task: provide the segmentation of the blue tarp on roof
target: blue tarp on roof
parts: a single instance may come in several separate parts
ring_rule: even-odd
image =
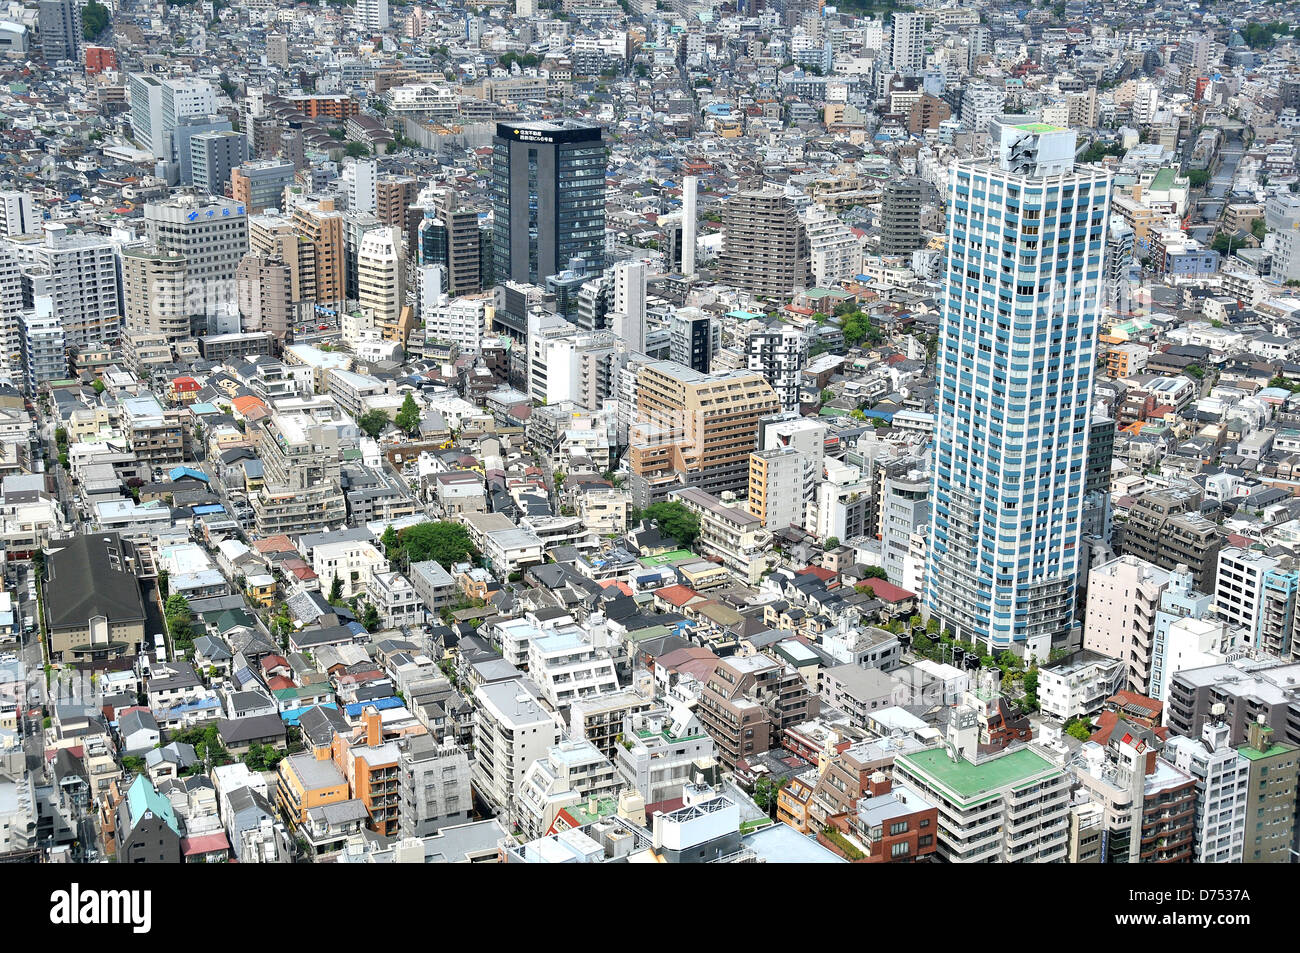
[[[319,707],[337,710],[337,704],[333,703],[318,703],[318,705],[305,708],[296,708],[280,712],[283,721],[289,726],[297,726],[303,713],[311,710],[311,707]]]
[[[394,696],[345,705],[344,712],[347,717],[355,717],[361,715],[367,707],[372,707],[379,711],[399,708],[404,706],[403,700]]]
[[[169,472],[169,479],[174,482],[184,477],[189,477],[197,479],[205,483],[210,482],[208,477],[203,471],[188,467],[182,466],[173,467]]]

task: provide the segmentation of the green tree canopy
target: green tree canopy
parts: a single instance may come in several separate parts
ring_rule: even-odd
[[[654,504],[644,510],[643,515],[645,519],[653,520],[664,535],[672,537],[681,547],[689,547],[697,538],[699,531],[699,518],[684,505],[674,500]]]
[[[410,563],[433,559],[445,566],[464,561],[476,553],[475,549],[465,526],[456,522],[440,521],[419,524],[403,529],[398,535],[404,560]]]
[[[421,419],[420,410],[412,394],[408,392],[394,421],[397,427],[409,435],[414,435],[418,430]]]
[[[388,415],[382,410],[376,409],[366,412],[357,418],[358,427],[373,439],[378,437],[383,430],[390,422]]]
[[[370,149],[363,143],[355,141],[350,141],[345,144],[344,151],[345,155],[349,157],[356,158],[366,157],[370,155]]]
[[[110,21],[110,16],[108,8],[95,0],[91,0],[82,8],[83,32],[83,39],[88,40],[94,40],[106,29]]]

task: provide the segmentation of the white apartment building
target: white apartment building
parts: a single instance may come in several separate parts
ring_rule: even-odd
[[[643,713],[630,713],[625,717],[623,731],[624,743],[615,749],[618,771],[625,784],[635,788],[648,805],[681,796],[683,785],[690,783],[698,764],[708,764],[715,761],[716,749],[713,741],[686,702],[671,698],[667,707],[659,707]]]
[[[1038,696],[1044,713],[1062,721],[1094,714],[1100,710],[1104,701],[1124,686],[1127,669],[1123,661],[1084,649],[1055,662],[1039,665]]]
[[[851,229],[833,213],[818,204],[807,207],[803,214],[805,228],[809,237],[810,260],[814,281],[818,287],[837,287],[841,282],[852,279],[862,271],[862,245]]]
[[[20,235],[35,232],[39,221],[31,195],[20,191],[0,191],[0,235],[5,236]]]
[[[371,542],[358,540],[319,543],[312,548],[312,567],[321,581],[322,590],[328,595],[336,575],[340,580],[342,598],[347,599],[364,592],[373,574],[387,572],[390,566],[377,548]]]
[[[1187,617],[1170,622],[1157,649],[1156,663],[1160,666],[1161,677],[1158,682],[1153,676],[1150,696],[1164,703],[1168,703],[1170,686],[1179,671],[1206,667],[1224,662],[1233,641],[1231,630],[1221,620]]]
[[[358,287],[358,305],[369,313],[374,324],[382,329],[396,329],[405,301],[401,232],[395,227],[369,229],[362,235],[357,257]]]
[[[531,644],[535,640],[556,633],[582,633],[571,615],[563,614],[542,620],[534,613],[530,612],[521,618],[501,620],[493,624],[492,637],[498,644],[504,659],[519,668],[526,668],[529,662]]]
[[[1220,618],[1230,625],[1244,629],[1253,643],[1260,631],[1263,615],[1266,573],[1278,566],[1278,559],[1255,550],[1245,550],[1235,547],[1225,547],[1220,550],[1216,579],[1215,608]]]
[[[470,774],[474,789],[502,814],[513,817],[515,798],[530,766],[548,752],[559,740],[559,725],[528,691],[521,680],[513,680],[479,686],[474,692],[475,712],[474,738],[475,756]]]
[[[566,631],[531,639],[529,647],[528,673],[541,690],[543,698],[555,709],[566,708],[576,699],[616,691],[620,688],[613,661],[585,640],[576,631]]]
[[[425,321],[425,340],[456,345],[463,351],[476,350],[481,346],[486,328],[494,311],[492,292],[455,298],[442,303],[425,306],[422,301],[422,316]]]
[[[52,317],[57,320],[65,335],[67,345],[87,349],[118,337],[121,325],[119,297],[120,286],[115,245],[105,238],[70,232],[63,223],[48,222],[43,225],[43,234],[11,238],[8,243],[32,286],[33,296],[49,296]]]
[[[1131,554],[1124,554],[1089,571],[1083,648],[1124,661],[1127,667],[1127,688],[1145,695],[1150,679],[1156,613],[1163,593],[1169,582],[1168,573]]]
[[[1022,746],[973,761],[961,753],[955,762],[943,747],[899,755],[894,762],[894,778],[914,788],[939,808],[937,836],[938,854],[947,863],[1014,862],[1045,863],[1062,861],[1066,853],[1070,790],[1069,775],[1033,746]]]
[[[389,571],[372,572],[366,584],[366,595],[375,606],[385,629],[419,625],[425,618],[424,603],[409,579],[401,573]]]
[[[1240,863],[1243,857],[1248,803],[1249,761],[1230,744],[1231,730],[1229,725],[1207,720],[1203,727],[1201,740],[1178,736],[1170,738],[1161,756],[1196,779],[1195,861],[1199,863]]]
[[[617,796],[621,786],[621,780],[614,766],[591,742],[584,740],[565,740],[550,748],[546,757],[533,762],[524,775],[517,800],[518,824],[529,839],[545,836],[550,830],[561,810],[592,806]]]

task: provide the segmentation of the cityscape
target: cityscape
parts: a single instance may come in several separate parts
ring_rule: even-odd
[[[7,0],[0,7],[0,830],[0,861],[33,864],[1256,864],[1300,861],[1300,4],[1079,0],[434,0]],[[103,896],[73,883],[51,897],[51,923],[150,923],[149,897]],[[1143,878],[1124,901],[1161,904],[1198,898]],[[1200,901],[1248,902],[1243,890],[1201,891]]]

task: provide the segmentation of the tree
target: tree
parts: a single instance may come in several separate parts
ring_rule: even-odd
[[[824,388],[820,394],[820,401],[823,405],[834,399],[835,395],[833,390],[829,388]]]
[[[441,521],[416,524],[398,533],[404,557],[409,562],[419,562],[432,559],[445,566],[464,561],[476,552],[465,526],[459,523]]]
[[[1091,738],[1092,731],[1087,722],[1081,720],[1071,719],[1065,726],[1066,732],[1075,738],[1081,741],[1087,741]]]
[[[778,783],[774,783],[770,778],[759,778],[755,784],[754,799],[756,805],[767,812],[769,816],[773,816],[777,805],[780,790],[789,783],[789,778],[784,778]]]
[[[368,157],[371,153],[369,147],[362,143],[354,141],[350,141],[345,144],[344,151],[345,155],[349,157],[356,158]]]
[[[377,608],[371,602],[365,602],[358,621],[367,632],[374,632],[381,628],[382,622]]]
[[[342,600],[342,580],[336,572],[333,577],[327,601],[331,604],[339,604]]]
[[[830,551],[835,549],[841,544],[837,536],[831,536],[824,539],[823,548],[826,551]]]
[[[164,613],[167,629],[171,637],[174,650],[179,655],[192,649],[193,645],[192,613],[187,600],[183,595],[178,593],[168,596],[164,605]]]
[[[1251,223],[1251,231],[1254,237],[1262,243],[1266,235],[1266,223],[1264,218],[1254,218]]]
[[[92,387],[97,394],[101,394],[106,390],[106,386],[101,379],[97,379],[92,383]]]
[[[887,572],[883,567],[877,566],[866,566],[862,573],[864,579],[880,579],[887,580],[888,576]],[[935,631],[937,631],[937,620],[931,620],[935,622]]]
[[[699,532],[699,518],[681,503],[673,500],[654,504],[644,510],[643,517],[656,523],[661,533],[672,538],[682,547],[689,547],[697,537]]]
[[[377,439],[384,429],[391,422],[388,416],[383,410],[375,409],[363,414],[357,418],[358,427],[373,439]]]
[[[414,435],[418,430],[421,420],[420,410],[412,394],[408,392],[399,411],[396,416],[394,422],[397,427],[409,435]]]
[[[1214,237],[1210,248],[1224,256],[1231,255],[1234,249],[1240,248],[1242,243],[1235,234],[1226,232],[1221,232]]]
[[[109,11],[106,6],[94,0],[90,0],[82,9],[83,31],[83,38],[88,41],[96,39],[108,26],[110,19]]]
[[[386,528],[384,532],[381,536],[381,542],[384,549],[385,555],[392,559],[397,553],[401,547],[398,534],[394,527],[390,524]]]
[[[274,771],[279,763],[285,755],[272,746],[255,743],[250,746],[249,750],[242,759],[249,769],[255,771]]]

